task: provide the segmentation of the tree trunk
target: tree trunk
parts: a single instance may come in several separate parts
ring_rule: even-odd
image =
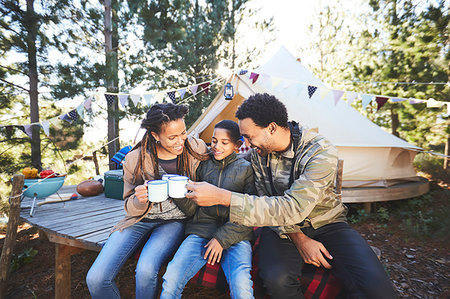
[[[26,17],[28,21],[26,26],[27,30],[27,37],[26,39],[27,47],[29,74],[28,72],[30,90],[29,88],[30,104],[30,117],[31,123],[39,123],[38,83],[37,58],[36,55],[37,51],[36,46],[36,42],[38,27],[38,25],[34,10],[34,0],[27,0],[27,6]],[[31,153],[32,165],[40,171],[42,170],[41,157],[41,151],[40,147],[41,143],[40,138],[40,127],[36,125],[31,127],[32,131],[31,144]]]
[[[392,104],[390,108],[391,120],[391,133],[395,136],[399,137],[399,135],[398,128],[400,124],[399,123],[399,119],[398,115],[395,111],[395,108]]]
[[[236,37],[235,36],[236,32],[235,21],[235,2],[236,1],[232,0],[232,26],[233,30],[232,39],[232,68],[231,68],[234,75],[235,67],[235,57],[236,59],[235,50],[235,41]]]
[[[117,0],[104,0],[105,11],[104,13],[105,29],[104,33],[105,37],[106,71],[106,87],[107,91],[117,93],[118,91],[118,59],[117,55],[118,41],[117,14]],[[108,142],[118,137],[119,131],[118,108],[118,98],[115,97],[112,105],[108,106]],[[115,169],[116,167],[115,163],[111,162],[111,159],[120,148],[119,138],[115,141],[108,144],[109,169]]]
[[[445,146],[444,155],[446,155],[446,157],[444,157],[444,162],[443,169],[445,170],[450,169],[449,166],[449,160],[448,156],[450,156],[450,135],[447,135],[447,138]]]

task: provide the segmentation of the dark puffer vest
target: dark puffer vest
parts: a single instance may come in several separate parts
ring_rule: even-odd
[[[229,207],[218,205],[207,207],[199,207],[191,200],[184,198],[182,199],[173,199],[181,210],[188,216],[193,216],[188,222],[186,226],[186,235],[193,234],[209,239],[215,238],[221,245],[225,249],[243,240],[252,240],[252,227],[243,226],[229,222]],[[201,162],[197,170],[197,177],[198,181],[205,181],[221,188],[240,193],[255,194],[256,190],[254,184],[253,171],[250,163],[233,153],[221,161],[216,161],[212,155],[210,160]]]

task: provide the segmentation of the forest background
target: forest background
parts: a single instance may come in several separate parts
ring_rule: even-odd
[[[83,160],[69,165],[78,155],[89,154],[112,139],[106,127],[115,128],[115,134],[124,130],[118,123],[139,122],[148,107],[141,103],[134,105],[131,100],[124,109],[118,109],[117,98],[109,109],[105,102],[69,125],[62,120],[59,126],[52,126],[48,138],[38,126],[33,126],[31,139],[20,125],[52,118],[70,110],[64,103],[69,99],[78,106],[92,91],[127,92],[138,89],[159,90],[184,87],[223,76],[224,70],[252,69],[262,53],[275,41],[280,31],[272,17],[262,13],[261,1],[241,0],[197,0],[71,1],[0,0],[0,170],[0,193],[3,212],[7,210],[8,183],[12,175],[27,166],[52,169],[69,174],[66,184],[76,184],[94,175],[92,162]],[[292,44],[300,54],[303,63],[325,82],[336,89],[400,97],[450,102],[449,66],[450,58],[448,1],[355,0],[363,10],[349,10],[347,1],[326,1],[313,11],[308,31],[296,34],[309,36],[308,43],[296,42],[296,35],[292,36]],[[381,127],[417,146],[442,154],[449,139],[449,114],[445,105],[439,108],[427,108],[426,104],[388,103],[378,112],[374,103],[363,109],[360,102],[353,102],[353,106]],[[212,85],[209,94],[202,93],[184,102],[191,108],[186,122],[188,127],[198,118],[219,90]],[[101,173],[110,168],[107,150],[115,152],[132,141],[134,136],[120,135],[120,139],[102,148]],[[444,159],[420,153],[415,160],[416,169],[442,169]],[[86,132],[99,134],[98,141],[83,139]]]

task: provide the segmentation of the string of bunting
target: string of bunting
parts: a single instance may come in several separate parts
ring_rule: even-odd
[[[56,126],[59,121],[63,121],[71,124],[80,118],[84,118],[84,111],[90,111],[94,102],[99,102],[103,96],[109,108],[117,98],[121,107],[124,108],[128,105],[130,100],[132,101],[135,106],[143,100],[147,105],[151,105],[157,102],[160,103],[165,102],[179,103],[187,101],[188,99],[197,95],[203,92],[208,95],[210,87],[219,82],[223,81],[223,79],[216,78],[211,80],[202,82],[197,84],[181,88],[158,91],[152,91],[140,93],[127,93],[95,92],[90,92],[88,97],[83,101],[84,102],[68,112],[55,117],[38,122],[28,124],[16,125],[0,125],[0,128],[5,128],[8,133],[12,134],[13,127],[17,127],[31,138],[32,136],[32,126],[38,126],[42,128],[46,136],[48,137],[50,132],[50,126]],[[188,97],[187,93],[192,93]],[[102,107],[101,105],[97,105],[98,107]]]
[[[263,77],[266,79],[271,80],[271,85],[272,89],[279,87],[281,83],[281,88],[287,88],[293,85],[297,87],[298,96],[306,89],[309,100],[320,95],[320,99],[324,99],[327,95],[331,93],[334,99],[335,106],[341,99],[346,98],[348,106],[357,100],[361,100],[364,111],[371,102],[376,102],[377,107],[376,111],[379,111],[387,101],[394,103],[397,102],[407,102],[410,104],[417,104],[426,103],[426,107],[431,108],[439,108],[445,105],[447,106],[447,114],[450,114],[450,102],[440,101],[436,101],[435,99],[431,98],[427,100],[414,98],[409,98],[395,97],[383,95],[368,94],[360,92],[333,89],[325,87],[312,85],[304,82],[294,81],[262,73],[249,72],[245,70],[242,70],[237,74],[246,77],[254,84],[259,78]],[[399,82],[405,84],[409,82]],[[431,85],[436,83],[427,83]],[[412,81],[408,83],[414,84]],[[442,84],[450,84],[449,82]]]

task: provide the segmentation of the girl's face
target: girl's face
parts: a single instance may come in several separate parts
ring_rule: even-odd
[[[238,143],[234,143],[230,137],[229,131],[225,129],[221,128],[215,128],[213,134],[211,144],[211,148],[213,153],[216,160],[222,160],[231,154],[240,147]]]
[[[165,160],[173,159],[177,156],[182,154],[184,147],[184,143],[187,137],[186,127],[185,126],[184,119],[177,119],[164,124],[161,126],[161,130],[159,134],[154,133],[156,132],[151,132],[152,135],[158,143],[157,144],[157,150],[158,158]]]

